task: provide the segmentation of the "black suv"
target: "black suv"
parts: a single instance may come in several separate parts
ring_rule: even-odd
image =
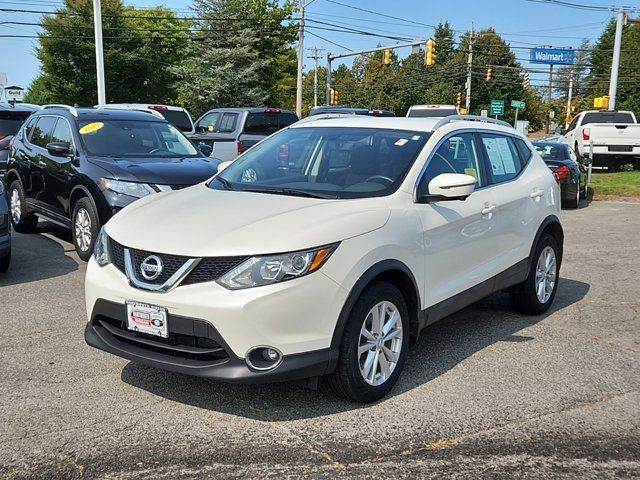
[[[31,232],[35,230],[39,216],[58,224],[70,228],[77,253],[85,261],[90,258],[99,229],[116,212],[139,198],[159,192],[182,188],[204,181],[216,173],[219,162],[203,155],[179,130],[157,113],[104,108],[83,109],[57,105],[45,107],[31,116],[16,135],[10,150],[7,171],[5,178],[11,209],[11,221],[16,232]]]

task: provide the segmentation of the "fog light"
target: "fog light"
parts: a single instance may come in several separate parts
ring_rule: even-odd
[[[279,350],[273,347],[265,346],[257,346],[248,351],[245,357],[245,361],[249,367],[255,370],[264,371],[274,369],[281,363],[283,356]]]
[[[273,362],[277,361],[279,357],[279,353],[275,350],[271,348],[268,348],[263,350],[263,356],[266,361]]]

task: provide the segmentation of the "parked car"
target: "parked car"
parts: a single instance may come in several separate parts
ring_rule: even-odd
[[[208,111],[195,122],[195,134],[190,137],[195,144],[202,148],[206,146],[211,148],[210,156],[214,157],[223,161],[228,161],[232,160],[252,146],[268,136],[298,121],[297,115],[292,111],[275,108],[219,108]]]
[[[16,135],[11,148],[5,180],[10,200],[12,225],[17,232],[27,233],[35,230],[39,216],[71,229],[75,247],[80,259],[89,260],[99,230],[114,214],[137,199],[160,192],[183,188],[203,181],[213,176],[219,162],[203,156],[177,128],[166,120],[146,112],[107,108],[93,109],[78,109],[66,106],[46,106],[31,116]]]
[[[357,108],[348,106],[336,106],[326,105],[324,106],[318,106],[310,108],[309,116],[324,114],[342,114],[363,115],[370,116],[391,117],[395,117],[395,113],[389,110]]]
[[[192,135],[195,131],[192,119],[188,111],[183,107],[167,105],[147,104],[141,104],[133,103],[131,104],[121,103],[119,104],[108,104],[107,107],[114,108],[119,108],[135,110],[151,110],[157,112],[186,135]]]
[[[580,200],[587,197],[587,169],[589,158],[580,158],[575,153],[568,145],[557,142],[538,141],[540,142],[533,142],[534,147],[553,173],[561,188],[561,195],[562,203],[570,208],[578,208]]]
[[[9,145],[12,139],[23,123],[32,113],[40,108],[36,105],[19,103],[0,103],[0,176],[4,174],[6,170],[9,149]]]
[[[624,164],[633,164],[636,170],[640,170],[640,126],[637,122],[634,113],[629,111],[583,111],[575,117],[564,133],[562,142],[572,147],[579,157],[589,157],[592,142],[593,144],[593,165],[606,167],[610,170],[619,171]]]
[[[11,257],[11,243],[10,222],[9,218],[10,214],[6,193],[4,190],[4,185],[0,181],[0,273],[3,273],[7,271],[10,265]]]
[[[559,218],[559,187],[547,166],[526,138],[504,122],[491,119],[462,121],[354,116],[296,124],[272,136],[226,165],[212,180],[186,190],[159,194],[119,214],[102,229],[86,273],[85,294],[88,319],[84,337],[89,345],[133,361],[181,373],[234,382],[272,382],[329,375],[329,382],[339,394],[360,402],[376,401],[391,390],[404,366],[409,344],[422,328],[495,291],[508,291],[513,307],[528,314],[541,314],[549,308],[557,291],[564,235]]]
[[[454,105],[412,105],[407,112],[406,117],[435,118],[443,118],[452,115],[459,115],[460,113],[459,109]]]

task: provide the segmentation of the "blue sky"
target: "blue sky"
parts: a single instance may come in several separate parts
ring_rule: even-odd
[[[577,47],[583,38],[594,39],[598,37],[607,22],[614,14],[610,12],[583,10],[523,0],[338,0],[342,3],[396,17],[401,20],[376,15],[332,3],[328,0],[314,0],[307,9],[307,16],[310,20],[336,24],[384,35],[429,38],[434,30],[426,26],[436,24],[441,21],[449,21],[454,29],[462,32],[469,29],[472,21],[477,29],[493,27],[514,47],[530,47],[536,45],[570,46]],[[35,55],[36,40],[21,38],[0,38],[0,72],[6,72],[10,84],[26,87],[39,71],[39,63]],[[305,48],[317,47],[333,53],[341,53],[346,50],[317,38],[315,34],[354,50],[395,43],[393,40],[318,29],[333,27],[309,21],[309,33],[305,39]],[[38,22],[39,15],[0,11],[0,35],[33,35],[39,27],[23,25],[7,25],[2,22]],[[0,9],[53,10],[63,0],[0,0]],[[191,0],[128,0],[127,3],[139,7],[162,5],[174,9],[181,15],[188,15]],[[640,7],[640,1],[634,0],[611,2],[604,0],[577,0],[573,3],[598,6],[627,5]],[[516,49],[517,58],[528,58],[528,52],[523,49]],[[397,51],[401,57],[411,52],[409,48]],[[312,60],[306,59],[306,68],[312,67]],[[539,74],[532,79],[543,77]],[[525,67],[529,62],[521,62]]]

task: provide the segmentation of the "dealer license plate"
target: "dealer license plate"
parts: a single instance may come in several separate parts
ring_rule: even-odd
[[[168,331],[167,310],[162,307],[141,303],[131,301],[127,301],[127,329],[134,331],[144,333],[165,338],[169,335]]]

